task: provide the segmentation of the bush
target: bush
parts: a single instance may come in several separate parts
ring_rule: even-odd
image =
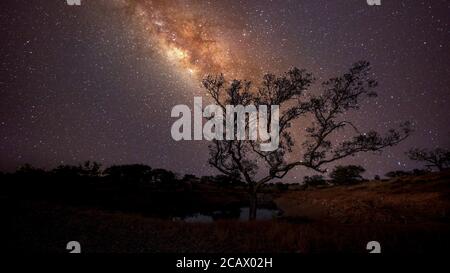
[[[289,189],[289,185],[281,182],[277,183],[275,183],[276,188],[281,191],[284,191]]]
[[[305,176],[303,182],[304,185],[313,187],[325,185],[327,184],[325,178],[321,175],[314,175],[312,176]]]
[[[345,166],[336,166],[332,172],[331,171],[330,177],[332,180],[333,184],[338,185],[345,185],[358,183],[364,180],[361,175],[365,170],[362,166],[356,165],[347,165]]]

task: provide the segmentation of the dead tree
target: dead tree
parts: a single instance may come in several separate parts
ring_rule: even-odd
[[[250,202],[249,220],[255,219],[257,207],[257,192],[266,183],[274,179],[281,179],[290,171],[297,167],[304,167],[322,173],[326,172],[325,165],[356,154],[362,152],[376,152],[397,144],[410,135],[411,129],[409,122],[402,123],[398,129],[391,129],[383,136],[374,131],[362,133],[356,127],[344,114],[350,111],[359,109],[363,99],[377,96],[374,90],[378,83],[371,77],[369,62],[362,61],[353,65],[349,71],[341,76],[330,79],[322,83],[323,90],[321,94],[305,94],[315,81],[312,75],[305,70],[294,68],[281,76],[270,74],[265,75],[261,84],[255,89],[249,81],[233,80],[230,84],[226,82],[223,75],[215,76],[207,76],[203,81],[203,85],[216,104],[222,108],[225,116],[225,105],[254,105],[258,108],[262,105],[279,105],[280,109],[279,120],[279,144],[278,149],[271,151],[262,151],[259,146],[260,140],[213,140],[209,147],[210,151],[209,163],[223,173],[247,184]],[[295,146],[293,135],[300,133],[301,128],[294,128],[293,122],[300,119],[309,125],[306,130],[306,138],[300,143],[302,155],[292,153]],[[335,143],[334,138],[336,132],[347,129],[354,130],[353,137],[341,142]]]

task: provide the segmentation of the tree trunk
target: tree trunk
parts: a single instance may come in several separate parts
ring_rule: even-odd
[[[249,220],[251,221],[256,220],[257,206],[257,195],[256,191],[252,191],[251,190],[250,195],[249,202],[250,200],[249,212]]]

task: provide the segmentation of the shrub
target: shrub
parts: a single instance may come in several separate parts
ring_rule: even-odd
[[[361,175],[365,170],[362,166],[356,165],[348,165],[344,166],[336,166],[332,172],[331,171],[330,177],[332,180],[333,184],[337,185],[341,185],[354,184],[362,181],[363,179]]]
[[[305,176],[303,182],[304,185],[313,187],[325,185],[327,184],[325,178],[321,175],[313,175],[311,176]]]

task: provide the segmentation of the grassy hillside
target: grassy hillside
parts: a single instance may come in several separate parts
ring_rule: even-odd
[[[295,218],[303,218],[324,221],[330,221],[342,223],[359,223],[398,224],[432,222],[450,222],[450,171],[439,173],[434,173],[418,176],[408,176],[396,178],[386,181],[370,181],[362,184],[350,186],[340,186],[291,192],[285,194],[275,200],[277,204],[284,212],[284,217]]]

